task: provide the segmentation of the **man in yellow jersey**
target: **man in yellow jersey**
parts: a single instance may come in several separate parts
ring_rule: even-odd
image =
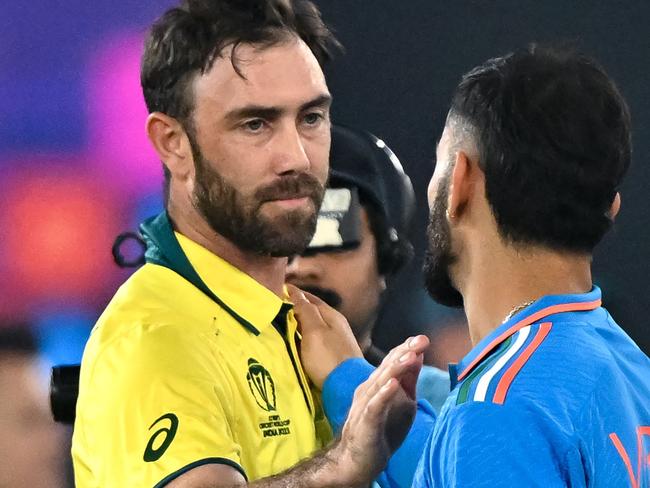
[[[147,245],[146,263],[121,287],[96,324],[83,356],[72,452],[77,487],[228,486],[277,474],[314,453],[331,439],[331,431],[301,365],[297,350],[296,321],[283,284],[287,257],[301,252],[312,238],[327,176],[330,141],[329,109],[331,98],[320,65],[337,45],[312,2],[300,0],[188,0],[166,12],[151,28],[142,62],[141,81],[148,110],[147,133],[165,168],[166,211],[140,226]]]

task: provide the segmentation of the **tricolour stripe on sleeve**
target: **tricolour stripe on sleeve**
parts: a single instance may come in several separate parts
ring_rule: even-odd
[[[497,404],[503,404],[505,400],[508,391],[514,379],[519,372],[535,351],[547,336],[551,329],[552,324],[548,322],[541,324],[536,334],[531,342],[526,347],[521,354],[505,372],[498,383],[494,397],[493,402]]]
[[[494,353],[493,357],[488,358],[474,369],[471,374],[466,377],[461,384],[456,404],[459,405],[467,401],[471,398],[473,399],[471,392],[475,390],[475,386],[483,373],[502,356],[507,352],[512,345],[517,334],[514,335],[507,338]]]
[[[524,327],[528,326],[550,315],[565,312],[572,312],[593,310],[601,306],[601,299],[588,302],[580,302],[559,304],[547,307],[523,318],[491,341],[464,369],[458,376],[458,381],[462,380],[466,377],[476,364],[480,363],[487,354],[497,345],[504,341],[505,339]]]
[[[474,401],[485,401],[486,396],[490,382],[505,365],[521,348],[527,339],[530,332],[530,326],[518,330],[516,337],[511,347],[493,364],[491,368],[480,377],[473,397]]]

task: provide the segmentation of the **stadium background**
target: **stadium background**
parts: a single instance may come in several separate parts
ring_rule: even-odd
[[[27,317],[36,324],[48,362],[77,362],[92,324],[127,272],[113,265],[110,250],[114,237],[161,209],[161,168],[144,135],[145,110],[139,89],[138,68],[142,37],[149,23],[172,2],[165,0],[112,1],[106,0],[33,0],[29,2],[5,2],[0,15],[0,243],[0,317]],[[650,144],[650,85],[647,81],[650,38],[647,34],[650,4],[645,2],[538,1],[322,0],[317,2],[348,51],[328,68],[330,87],[335,97],[333,120],[368,129],[385,140],[400,158],[415,185],[418,205],[412,236],[419,256],[400,277],[392,293],[395,305],[387,309],[377,334],[378,343],[387,347],[418,330],[431,329],[433,334],[458,316],[430,302],[420,288],[420,267],[427,210],[425,191],[431,172],[436,140],[442,127],[451,93],[461,74],[481,61],[535,41],[571,40],[599,59],[618,82],[631,107],[634,126],[634,162],[622,191],[623,207],[615,228],[595,253],[595,281],[603,288],[605,301],[615,317],[646,352],[650,352],[650,334],[647,323],[650,306],[650,229],[650,169],[646,160]]]

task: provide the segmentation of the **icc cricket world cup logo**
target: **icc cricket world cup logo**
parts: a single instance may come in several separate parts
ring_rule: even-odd
[[[274,383],[269,372],[260,364],[255,359],[251,358],[248,361],[248,368],[247,379],[250,390],[259,406],[266,411],[276,411],[276,396]]]

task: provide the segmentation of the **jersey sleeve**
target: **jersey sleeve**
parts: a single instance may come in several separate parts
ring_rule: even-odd
[[[322,392],[322,400],[325,413],[335,433],[339,434],[344,424],[351,406],[354,394],[356,388],[370,377],[375,368],[362,358],[352,358],[344,361],[335,368],[327,377],[323,385]]]
[[[406,488],[411,486],[422,448],[432,431],[436,418],[436,413],[427,401],[420,400],[417,404],[416,415],[412,426],[406,438],[400,447],[389,460],[388,464],[377,480],[378,484],[383,488]],[[322,393],[326,414],[336,432],[340,433],[352,403],[355,389],[371,375],[374,369],[371,365],[364,360],[355,358],[344,361],[328,376],[324,384]]]
[[[227,375],[220,366],[221,358],[200,338],[187,333],[181,326],[134,327],[133,332],[104,346],[93,362],[85,382],[82,374],[83,400],[77,409],[81,420],[85,447],[98,459],[92,464],[101,471],[95,474],[101,487],[147,486],[160,488],[190,468],[209,463],[227,464],[245,474],[240,465],[241,448],[230,429],[237,420],[233,408],[233,397]]]
[[[475,487],[518,486],[551,488],[587,486],[579,449],[569,442],[570,433],[564,432],[551,422],[543,413],[527,410],[506,404],[498,405],[487,402],[475,402],[462,405],[452,409],[448,417],[438,424],[426,445],[415,476],[414,486],[442,488],[468,486]]]

